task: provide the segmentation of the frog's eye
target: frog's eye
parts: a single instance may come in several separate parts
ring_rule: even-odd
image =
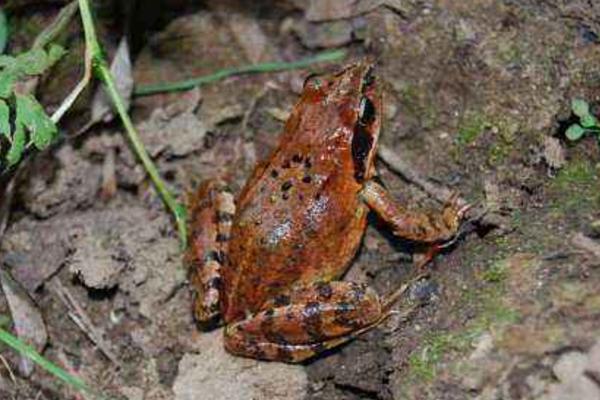
[[[362,97],[359,106],[359,123],[363,125],[368,125],[374,121],[376,112],[375,107],[371,100],[366,97]]]
[[[306,77],[303,84],[303,88],[306,88],[308,84],[309,85],[310,85],[316,89],[320,88],[322,84],[322,80],[318,77],[318,75],[319,74],[313,73]]]

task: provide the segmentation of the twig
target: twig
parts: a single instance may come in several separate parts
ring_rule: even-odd
[[[10,366],[6,360],[1,354],[0,356],[0,361],[3,365],[7,371],[9,375],[12,382],[16,385],[16,379],[14,374]]]
[[[62,8],[58,15],[50,25],[37,36],[32,47],[35,48],[42,48],[49,44],[54,38],[68,26],[78,9],[78,5],[77,1],[73,1]],[[86,48],[84,59],[84,75],[82,79],[76,86],[72,92],[66,97],[50,118],[56,124],[64,115],[68,111],[79,95],[89,82],[91,78],[91,60]]]
[[[212,74],[177,82],[146,85],[135,88],[133,94],[136,96],[144,96],[164,92],[168,92],[186,90],[200,85],[217,81],[235,75],[253,73],[283,71],[288,70],[303,68],[315,63],[336,61],[345,57],[346,53],[344,50],[335,50],[321,53],[315,56],[292,62],[270,62],[222,69]]]
[[[51,117],[51,119],[56,125],[64,115],[71,107],[81,93],[89,83],[91,79],[92,75],[92,60],[91,55],[89,50],[86,45],[84,60],[84,74],[81,80],[63,101],[56,111],[55,111]]]
[[[434,184],[415,171],[413,167],[394,151],[383,145],[379,145],[378,150],[378,157],[393,171],[403,177],[406,181],[415,185],[441,203],[446,203],[448,199],[452,196],[454,192],[442,186]],[[491,212],[484,206],[479,204],[469,208],[465,214],[470,216],[466,221],[469,223],[464,226],[470,226],[459,233],[456,238],[460,237],[469,232],[477,226],[494,227],[502,226],[498,221],[498,217],[503,218],[501,214],[495,212]],[[459,196],[457,200],[457,206],[460,208],[467,206],[468,202],[463,198]]]
[[[173,214],[178,230],[180,241],[182,248],[186,248],[187,241],[186,209],[182,204],[178,203],[161,178],[156,167],[147,152],[128,114],[122,98],[118,91],[113,77],[109,67],[105,59],[96,35],[91,11],[88,0],[79,0],[79,7],[84,29],[86,48],[89,54],[93,71],[96,75],[105,85],[109,96],[113,102],[124,126],[130,144],[142,164],[163,201],[167,207]]]
[[[445,203],[453,193],[451,190],[434,184],[430,182],[413,169],[411,165],[407,163],[404,159],[395,152],[384,145],[378,145],[378,157],[395,172],[402,176],[407,181],[417,186],[425,192],[440,202]],[[459,197],[457,204],[460,207],[464,206],[468,203],[464,199]]]
[[[583,234],[580,232],[576,234],[571,238],[571,243],[577,248],[584,251],[589,254],[593,255],[596,259],[600,260],[600,244],[588,237]]]
[[[121,365],[116,355],[112,352],[110,344],[104,339],[104,335],[99,329],[95,327],[89,316],[77,302],[68,290],[68,289],[63,286],[59,279],[56,277],[49,282],[51,290],[52,290],[69,310],[69,316],[73,321],[88,337],[101,351],[107,358],[117,366]]]
[[[78,7],[77,1],[75,0],[62,8],[58,15],[49,26],[44,29],[35,39],[32,48],[43,48],[54,40],[69,24],[71,20],[75,15],[77,13]]]
[[[242,130],[244,138],[248,139],[252,136],[250,131],[248,128],[249,119],[254,112],[259,100],[263,98],[270,89],[271,91],[271,87],[267,84],[252,98],[245,113],[244,114],[241,126],[242,126]]]
[[[68,372],[73,376],[75,376],[81,379],[81,377],[77,370],[74,367],[62,348],[56,351],[56,357],[62,364],[67,372]],[[74,399],[78,400],[84,398],[82,399],[87,399],[91,398],[84,393],[77,393],[76,391],[73,395]]]

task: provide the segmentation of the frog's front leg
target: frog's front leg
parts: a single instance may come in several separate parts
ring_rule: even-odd
[[[373,181],[367,181],[360,194],[367,205],[381,218],[392,227],[394,234],[405,239],[431,243],[442,242],[452,239],[457,233],[460,223],[470,205],[459,206],[457,202],[459,196],[452,196],[441,211],[436,213],[426,213],[410,211],[392,198],[385,188]]]
[[[227,191],[225,183],[220,180],[216,179],[204,182],[193,196],[190,206],[190,249],[187,260],[190,267],[190,278],[191,284],[195,291],[195,298],[194,313],[197,320],[202,323],[214,321],[220,313],[219,307],[220,303],[222,282],[221,269],[228,250],[228,244],[235,207],[232,194]]]
[[[225,347],[231,353],[247,357],[288,362],[300,362],[333,347],[337,346],[353,338],[382,321],[389,315],[388,304],[381,302],[377,294],[367,286],[351,282],[334,281],[327,283],[317,283],[298,288],[288,295],[281,295],[263,306],[261,311],[242,320],[226,326],[224,333]]]

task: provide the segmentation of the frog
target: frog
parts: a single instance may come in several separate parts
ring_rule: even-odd
[[[367,216],[371,211],[388,226],[395,236],[435,246],[455,239],[468,207],[460,204],[454,195],[437,211],[415,211],[393,198],[377,177],[375,166],[376,151],[382,123],[383,95],[373,62],[362,60],[335,72],[307,77],[298,100],[285,123],[277,145],[268,157],[258,163],[237,197],[232,194],[227,179],[216,178],[203,182],[191,197],[189,206],[190,224],[189,251],[190,281],[194,294],[194,316],[200,325],[223,325],[224,348],[234,355],[258,359],[294,363],[302,362],[349,341],[381,323],[393,313],[394,294],[382,299],[368,284],[342,280],[360,246],[367,224]]]

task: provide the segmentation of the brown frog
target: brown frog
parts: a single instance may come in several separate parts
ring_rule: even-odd
[[[454,237],[466,209],[458,206],[455,197],[439,213],[412,212],[396,202],[381,185],[374,181],[374,162],[381,121],[382,100],[371,62],[359,62],[331,75],[308,77],[300,98],[287,121],[278,146],[266,160],[258,165],[235,202],[222,180],[212,180],[201,185],[190,204],[191,226],[190,248],[191,281],[196,293],[195,316],[199,322],[219,321],[225,324],[224,339],[226,349],[233,354],[261,359],[298,362],[345,342],[381,322],[389,315],[394,296],[382,301],[374,290],[365,285],[341,280],[358,248],[366,226],[368,211],[372,210],[391,227],[394,234],[407,239],[439,244]]]

